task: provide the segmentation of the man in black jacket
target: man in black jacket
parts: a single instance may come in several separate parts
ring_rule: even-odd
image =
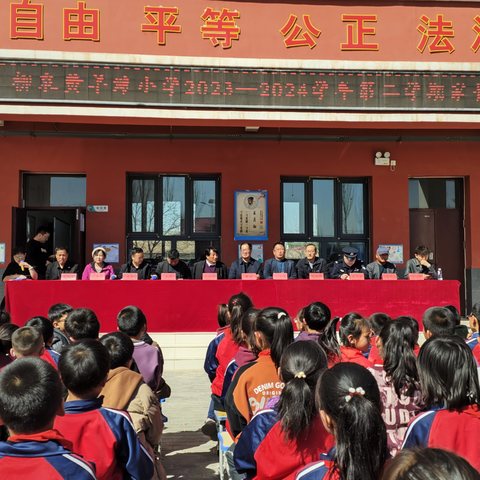
[[[308,279],[310,273],[322,273],[326,274],[327,270],[327,264],[326,260],[317,256],[317,249],[316,244],[310,243],[305,246],[305,258],[298,261],[296,266],[297,272],[297,278],[302,279]]]
[[[150,279],[151,271],[151,267],[144,259],[144,252],[142,248],[137,247],[133,247],[131,251],[131,261],[121,266],[119,277],[122,278],[124,273],[136,273],[139,280],[143,280]]]
[[[178,250],[174,249],[167,254],[167,260],[159,263],[156,269],[156,273],[160,278],[162,273],[175,273],[177,278],[187,279],[191,279],[191,272],[189,268],[186,263],[179,258],[180,256]]]
[[[205,260],[200,261],[195,263],[192,268],[192,279],[202,279],[203,273],[216,273],[218,279],[228,279],[227,270],[225,264],[218,260],[219,256],[218,251],[215,247],[209,247],[204,251]]]

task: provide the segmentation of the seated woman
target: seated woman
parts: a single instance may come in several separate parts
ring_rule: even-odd
[[[106,250],[102,247],[96,247],[92,252],[93,263],[87,264],[83,272],[82,276],[82,280],[90,280],[90,273],[105,273],[105,279],[110,279],[114,272],[113,267],[105,261],[107,255]]]
[[[20,280],[29,279],[36,280],[38,279],[38,275],[34,267],[29,264],[25,260],[26,255],[25,248],[19,247],[15,247],[12,252],[13,261],[9,263],[4,272],[2,278],[2,282],[13,280]]]

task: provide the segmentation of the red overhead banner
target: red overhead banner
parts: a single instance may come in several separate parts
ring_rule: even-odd
[[[293,3],[225,2],[214,0],[170,0],[159,3],[149,0],[1,0],[0,5],[0,50],[22,50],[19,58],[29,58],[28,51],[42,50],[109,54],[236,58],[365,61],[450,62],[477,62],[480,55],[480,10],[467,3],[449,2],[399,5],[391,4],[353,6],[349,5],[314,5]]]

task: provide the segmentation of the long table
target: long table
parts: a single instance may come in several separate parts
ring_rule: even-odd
[[[354,281],[328,280],[260,280],[256,281],[226,280],[209,281],[205,280],[153,281],[26,281],[6,281],[6,308],[11,314],[13,323],[22,325],[33,316],[46,315],[50,306],[56,303],[66,303],[75,307],[87,307],[96,312],[103,332],[116,330],[116,315],[124,306],[133,305],[140,307],[146,314],[149,332],[206,332],[215,331],[217,327],[216,313],[218,303],[227,303],[231,295],[243,291],[251,297],[256,307],[279,306],[286,309],[293,318],[300,308],[314,301],[321,301],[329,306],[334,316],[342,316],[352,311],[365,315],[382,311],[392,316],[411,315],[421,322],[423,312],[430,306],[451,304],[459,308],[459,281],[412,281],[408,280],[388,281],[376,280]]]

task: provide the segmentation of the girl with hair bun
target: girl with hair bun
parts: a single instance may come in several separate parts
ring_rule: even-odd
[[[316,400],[322,421],[326,429],[334,435],[336,446],[327,453],[321,456],[321,460],[305,467],[295,476],[296,480],[379,480],[385,461],[388,457],[386,430],[381,414],[382,408],[379,391],[375,378],[366,368],[354,363],[339,363],[322,374],[316,389]]]
[[[428,409],[413,419],[408,428],[402,448],[423,447],[439,448],[451,451],[464,458],[476,469],[480,471],[480,444],[478,440],[480,436],[480,390],[477,365],[471,350],[459,336],[432,337],[426,341],[420,350],[417,364],[424,403]]]
[[[293,342],[293,327],[292,322],[286,311],[280,308],[269,307],[260,311],[254,323],[253,332],[255,344],[259,352],[257,360],[247,364],[238,369],[229,388],[225,398],[225,406],[231,431],[235,437],[241,432],[256,413],[266,407],[266,403],[273,397],[280,395],[284,385],[280,379],[278,373],[281,355],[289,344]]]
[[[324,428],[315,405],[315,387],[320,374],[327,366],[327,359],[325,354],[317,343],[312,341],[301,341],[289,345],[282,356],[280,366],[280,379],[286,383],[275,409],[265,409],[257,413],[243,431],[235,448],[234,458],[236,471],[247,474],[247,478],[278,480],[294,478],[294,472],[300,467],[318,458],[321,453],[328,450],[333,444],[333,438]]]

